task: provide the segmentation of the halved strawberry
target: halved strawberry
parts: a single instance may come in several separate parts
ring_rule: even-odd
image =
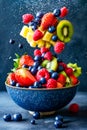
[[[32,57],[28,55],[22,55],[19,61],[19,67],[23,66],[24,65],[32,66],[34,62],[34,61]]]
[[[19,68],[21,69],[17,69],[15,72],[15,77],[17,82],[22,86],[29,86],[33,84],[36,80],[34,76],[26,69],[24,68]]]
[[[46,13],[42,18],[41,23],[41,27],[44,31],[45,30],[49,28],[47,27],[54,26],[58,23],[58,19],[54,16],[54,13],[53,15],[50,11],[49,13]]]
[[[9,73],[9,75],[7,77],[6,81],[10,86],[10,84],[12,80],[16,81],[15,77],[15,73]]]
[[[38,29],[36,30],[35,31],[33,35],[33,40],[36,41],[42,38],[43,37],[43,33],[39,30]]]
[[[74,85],[76,85],[78,82],[78,80],[76,76],[72,75],[70,75],[71,84]]]
[[[66,78],[63,74],[59,74],[57,81],[58,82],[59,82],[64,85],[66,82]]]

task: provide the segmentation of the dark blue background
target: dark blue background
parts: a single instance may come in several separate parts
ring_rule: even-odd
[[[72,23],[74,27],[74,35],[70,43],[66,44],[66,48],[64,51],[59,57],[61,57],[66,63],[71,62],[75,63],[75,62],[79,63],[77,64],[82,67],[82,74],[79,79],[80,79],[81,82],[79,86],[79,91],[87,91],[87,23],[87,1],[85,0],[35,0],[37,1],[31,0],[6,0],[0,0],[0,90],[5,90],[5,86],[4,84],[7,74],[13,66],[13,64],[12,66],[13,60],[11,60],[15,57],[15,53],[17,53],[21,55],[26,52],[28,52],[31,56],[33,53],[34,48],[33,50],[26,41],[26,40],[19,36],[19,33],[23,25],[21,21],[22,21],[21,16],[25,13],[33,13],[35,16],[35,13],[41,10],[42,11],[47,12],[52,11],[56,8],[59,8],[63,6],[67,6],[69,10],[69,13],[67,17],[66,18],[70,20]],[[11,38],[16,40],[14,41],[16,41],[14,45],[9,44],[9,39]],[[23,49],[19,49],[18,46],[19,42],[23,44]]]

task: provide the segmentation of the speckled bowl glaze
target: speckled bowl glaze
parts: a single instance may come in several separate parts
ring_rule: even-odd
[[[32,89],[27,88],[23,88],[15,87],[11,86],[6,83],[5,82],[6,88],[8,93],[16,104],[25,109],[29,111],[47,112],[56,111],[61,108],[67,105],[74,97],[76,93],[78,84],[74,86],[69,87],[60,89],[57,88],[53,89],[45,89],[47,88],[41,89],[36,89],[32,88]]]

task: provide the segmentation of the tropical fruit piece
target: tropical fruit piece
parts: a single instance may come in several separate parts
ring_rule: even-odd
[[[65,42],[65,43],[70,41],[72,37],[73,33],[73,27],[70,21],[66,20],[62,20],[62,22],[61,20],[57,26],[57,35],[60,40],[61,41]]]
[[[25,38],[26,38],[27,34],[29,31],[29,27],[24,25],[20,33],[21,36]]]

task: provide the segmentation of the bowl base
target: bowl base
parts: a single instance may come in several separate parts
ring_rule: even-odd
[[[40,112],[40,116],[48,116],[52,115],[56,113],[56,111],[51,111],[49,112]],[[29,114],[33,115],[34,111],[29,111],[28,110]]]

